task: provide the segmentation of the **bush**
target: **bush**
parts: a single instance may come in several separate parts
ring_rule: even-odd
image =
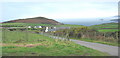
[[[92,38],[94,40],[106,41],[110,42],[114,42],[118,40],[118,32],[99,32],[95,29],[88,27],[82,26],[82,27],[67,29],[65,29],[59,30],[55,32],[54,33],[55,36],[62,36],[74,38],[79,38],[77,39],[84,38]],[[116,39],[116,40],[115,41],[115,39]]]

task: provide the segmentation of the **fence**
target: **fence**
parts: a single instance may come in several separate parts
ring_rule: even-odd
[[[36,33],[36,32],[32,30],[32,32],[29,30],[27,29],[29,28],[11,28],[3,27],[2,30],[2,35],[3,43],[13,43],[26,42],[30,40],[30,36],[32,35],[29,35],[33,32],[34,33],[46,36],[50,37],[54,39],[66,40],[70,40],[69,39],[68,37],[56,36],[53,35],[49,33],[43,32],[38,32]],[[33,38],[35,37],[33,36],[32,36]],[[38,29],[38,31],[39,31],[39,30]]]

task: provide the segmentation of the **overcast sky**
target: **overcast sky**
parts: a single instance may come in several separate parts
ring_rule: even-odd
[[[63,21],[61,22],[68,21],[73,21],[75,19],[77,21],[93,21],[97,19],[106,18],[107,18],[118,15],[118,0],[8,0],[10,1],[6,0],[2,0],[1,3],[1,7],[0,11],[2,12],[1,15],[0,19],[2,19],[2,21],[12,20],[17,19],[28,18],[32,17],[36,17],[40,16],[52,19],[59,21]]]

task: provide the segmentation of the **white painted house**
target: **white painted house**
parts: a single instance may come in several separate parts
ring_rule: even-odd
[[[28,28],[31,28],[31,26],[28,26]]]
[[[54,27],[55,29],[57,28],[55,27]]]
[[[38,28],[42,28],[42,26],[38,26]]]
[[[48,32],[48,27],[46,27],[45,32]]]
[[[34,26],[34,28],[37,28],[37,26]]]

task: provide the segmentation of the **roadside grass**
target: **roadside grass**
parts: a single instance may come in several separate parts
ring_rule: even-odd
[[[94,40],[89,38],[81,38],[79,39],[75,38],[71,38],[69,39],[74,39],[84,41],[96,43],[104,44],[109,45],[116,46],[120,45],[118,42],[115,43],[102,41],[98,40]]]
[[[57,39],[53,39],[49,37],[33,33],[30,33],[26,34],[28,33],[21,31],[23,32],[19,31],[13,31],[3,30],[5,31],[2,31],[6,33],[2,33],[3,39],[2,37],[3,42],[2,51],[3,51],[2,55],[5,56],[107,56],[109,55],[96,50],[94,50],[90,48],[85,47],[74,43],[70,41],[65,41]],[[25,46],[28,45],[30,46]],[[37,44],[39,45],[36,45]]]

